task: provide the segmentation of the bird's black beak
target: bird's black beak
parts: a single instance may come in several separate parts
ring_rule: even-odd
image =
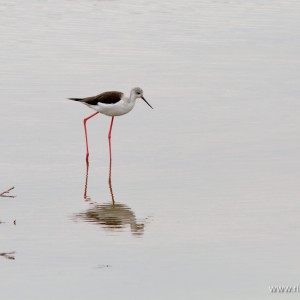
[[[153,110],[153,108],[146,100],[143,96],[141,97]]]

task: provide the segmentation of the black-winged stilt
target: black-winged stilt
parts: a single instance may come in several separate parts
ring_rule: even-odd
[[[86,143],[86,160],[88,163],[89,154],[88,139],[87,134],[86,123],[89,119],[93,117],[99,113],[112,117],[111,120],[110,127],[108,135],[109,145],[110,159],[110,163],[112,158],[111,153],[111,135],[114,118],[116,116],[120,116],[126,114],[132,110],[138,98],[143,99],[153,110],[153,108],[146,100],[143,96],[143,90],[138,87],[131,89],[130,96],[126,96],[123,92],[113,91],[104,92],[98,95],[90,97],[82,98],[68,98],[68,99],[80,102],[97,111],[97,112],[91,115],[83,120],[84,124],[85,137]]]

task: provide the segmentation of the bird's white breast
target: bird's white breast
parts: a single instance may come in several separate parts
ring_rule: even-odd
[[[134,103],[125,101],[122,98],[120,101],[114,104],[104,104],[100,102],[97,103],[97,105],[94,105],[86,104],[90,107],[99,112],[108,116],[120,116],[125,114],[129,112],[133,109],[134,105]]]

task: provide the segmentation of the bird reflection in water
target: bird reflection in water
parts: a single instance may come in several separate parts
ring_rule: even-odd
[[[77,217],[85,221],[90,222],[101,225],[105,230],[114,231],[121,231],[130,225],[131,233],[135,235],[142,235],[144,232],[144,228],[145,220],[140,222],[137,220],[135,215],[131,208],[124,204],[118,203],[115,202],[115,197],[113,193],[111,175],[111,162],[110,160],[109,173],[108,184],[111,197],[111,203],[105,203],[101,204],[93,202],[91,198],[87,194],[88,188],[89,165],[87,162],[86,169],[86,175],[84,191],[84,200],[90,203],[91,207],[85,211],[77,215]]]

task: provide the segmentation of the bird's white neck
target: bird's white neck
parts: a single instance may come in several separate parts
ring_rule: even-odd
[[[132,104],[133,106],[135,103],[137,98],[135,93],[133,92],[131,92],[129,97],[126,98],[128,99],[126,99],[128,103]]]

